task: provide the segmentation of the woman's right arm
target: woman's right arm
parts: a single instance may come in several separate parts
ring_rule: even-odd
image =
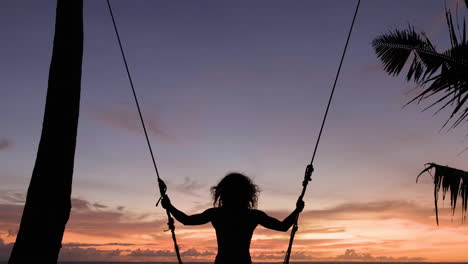
[[[303,209],[305,204],[302,200],[298,200],[296,204],[296,209],[287,217],[282,221],[280,221],[277,219],[267,215],[267,214],[261,211],[257,211],[259,212],[258,219],[258,223],[262,226],[269,229],[286,232],[294,223],[294,222],[298,215]]]
[[[200,225],[208,223],[211,219],[212,217],[213,209],[208,209],[203,212],[199,214],[191,215],[187,215],[183,212],[174,207],[171,203],[169,198],[166,196],[164,196],[161,201],[161,205],[173,215],[176,220],[185,225]]]

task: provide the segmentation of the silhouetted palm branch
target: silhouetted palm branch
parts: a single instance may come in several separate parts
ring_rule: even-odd
[[[417,176],[416,182],[423,173],[428,172],[429,174],[432,169],[436,170],[433,176],[434,182],[434,198],[436,218],[437,225],[439,225],[438,210],[438,198],[441,187],[443,195],[442,198],[444,201],[446,196],[447,191],[450,191],[450,196],[452,215],[454,215],[459,195],[462,200],[462,220],[464,221],[466,217],[466,213],[468,208],[468,172],[460,170],[445,166],[443,166],[433,163],[428,163],[426,168]]]
[[[378,57],[382,61],[385,71],[391,75],[395,76],[399,75],[408,61],[412,58],[406,77],[407,81],[413,81],[424,90],[417,96],[407,103],[419,102],[428,98],[438,96],[435,102],[428,106],[425,110],[436,105],[441,105],[436,113],[450,105],[455,106],[451,114],[444,126],[456,115],[458,115],[451,128],[455,127],[468,117],[468,107],[462,110],[463,106],[468,99],[468,45],[466,37],[466,24],[463,20],[463,29],[457,28],[459,33],[457,37],[456,31],[450,11],[446,9],[446,18],[452,47],[444,52],[438,52],[427,36],[423,33],[418,33],[410,26],[406,29],[401,30],[397,29],[381,35],[377,37],[372,41],[372,45]]]

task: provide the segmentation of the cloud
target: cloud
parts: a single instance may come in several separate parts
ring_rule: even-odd
[[[59,259],[61,261],[116,261],[120,259],[121,253],[125,251],[119,249],[109,250],[104,250],[93,248],[69,247],[63,247],[60,252]]]
[[[283,260],[285,256],[285,252],[281,251],[281,252],[266,253],[262,253],[254,255],[253,256],[254,259],[263,260],[274,260]],[[292,251],[290,258],[295,261],[314,260],[318,258],[312,256],[311,253],[302,251],[296,252]]]
[[[103,205],[98,203],[94,203],[93,206],[95,208],[102,209],[104,209],[109,208],[105,205]]]
[[[127,104],[116,104],[108,108],[96,108],[93,115],[95,119],[104,123],[112,127],[119,129],[123,129],[129,132],[139,134],[143,133],[143,129],[139,119],[138,113],[134,106]],[[157,114],[153,113],[144,116],[145,125],[148,132],[149,133],[171,141],[176,139],[171,135],[164,129],[162,127],[161,123],[158,118]]]
[[[361,247],[374,247],[372,246],[381,247],[391,247],[400,246],[401,242],[404,242],[404,240],[387,240],[382,238],[382,240],[378,241],[360,241],[356,242],[349,239],[295,239],[294,244],[298,246],[301,246],[305,248],[310,246],[314,246],[314,248],[319,248],[323,250],[336,249],[336,250],[340,249],[344,249],[352,247],[354,248]]]
[[[157,220],[155,216],[153,220],[148,220],[148,214],[138,214],[127,211],[122,207],[118,209],[112,209],[106,205],[77,198],[73,198],[71,216],[67,226],[62,249],[60,255],[60,260],[65,261],[116,261],[124,259],[130,254],[131,248],[136,246],[153,247],[157,246],[154,241],[160,242],[164,239],[168,239],[171,237],[161,231],[166,228],[166,220]],[[0,261],[8,259],[13,243],[5,243],[5,238],[12,242],[14,241],[21,217],[24,204],[18,203],[18,199],[5,199],[5,197],[11,197],[12,192],[0,196],[5,203],[0,203]],[[115,242],[94,243],[94,241],[101,241],[117,239],[127,239],[132,236],[149,236],[149,239],[138,239],[144,243],[127,243],[126,240]],[[72,238],[77,237],[83,239],[82,237],[86,237],[92,243],[74,242],[67,242],[67,237]],[[122,247],[127,249],[122,251]]]
[[[78,198],[73,198],[71,199],[72,205],[72,209],[79,210],[84,210],[103,209],[107,209],[108,207],[108,206],[101,204],[97,202],[91,203],[88,201]]]
[[[0,190],[0,202],[5,203],[20,204],[24,204],[26,200],[26,195],[22,192],[14,190]]]
[[[198,191],[205,187],[205,185],[200,183],[197,181],[191,178],[187,177],[185,177],[183,183],[178,183],[180,184],[175,183],[171,183],[171,190],[174,190],[187,195],[187,194],[190,195],[194,196],[199,197],[201,196],[196,192]]]
[[[301,228],[301,233],[306,233],[323,234],[342,233],[346,232],[346,228],[342,227],[308,227],[306,228]],[[260,228],[255,231],[256,234],[271,234],[272,231],[264,228]]]
[[[82,199],[74,198],[72,201],[72,210],[70,219],[67,225],[67,231],[78,234],[112,238],[121,238],[130,235],[138,235],[158,233],[162,230],[166,229],[165,219],[156,219],[156,216],[144,213],[140,214],[134,213],[124,210],[126,208],[120,207],[116,209],[109,208],[108,206],[97,203],[92,203]]]
[[[101,244],[93,243],[66,243],[62,244],[62,247],[93,247],[112,246],[123,246],[125,247],[139,245],[156,245],[154,244],[143,244],[125,243],[121,243],[115,242],[113,243],[105,243]]]
[[[7,237],[16,237],[16,236],[18,232],[19,231],[15,230],[10,229],[8,230],[7,231]]]
[[[374,261],[383,262],[422,262],[426,260],[425,258],[421,258],[419,257],[415,258],[403,257],[398,257],[398,258],[386,256],[374,256],[369,253],[361,253],[353,249],[347,249],[344,254],[336,256],[335,259],[339,261],[361,261],[370,262]]]
[[[158,250],[146,249],[124,250],[120,249],[110,250],[106,250],[94,248],[84,248],[77,246],[72,247],[65,247],[61,249],[60,260],[65,261],[70,260],[79,261],[90,260],[94,261],[113,260],[138,260],[156,258],[169,258],[171,259],[175,257],[175,252],[171,250]],[[214,256],[216,253],[209,251],[199,251],[193,248],[181,252],[181,256],[189,259],[193,259],[199,257]]]
[[[142,213],[133,213],[122,207],[115,209],[99,203],[87,201],[83,199],[73,198],[71,216],[67,226],[67,232],[84,235],[114,238],[121,238],[130,235],[151,235],[155,237],[167,237],[161,231],[166,229],[166,219],[162,215]],[[428,225],[435,225],[433,207],[423,207],[411,202],[410,201],[379,201],[368,203],[345,203],[329,208],[304,211],[301,216],[301,222],[315,222],[316,226],[309,226],[301,228],[301,234],[337,234],[344,233],[348,230],[343,226],[331,226],[327,223],[334,221],[353,220],[357,217],[361,220],[377,220],[400,219],[409,220]],[[18,193],[12,192],[0,196],[4,202],[0,204],[0,230],[12,234],[17,230],[24,205],[19,202],[23,200]],[[279,233],[259,227],[254,234],[268,236]],[[198,227],[184,227],[184,230],[197,230],[205,232],[212,232],[211,227],[207,225]],[[284,211],[270,211],[266,213],[281,219],[290,212]],[[441,209],[441,216],[450,220],[449,208]],[[318,240],[306,240],[310,243],[321,242]],[[193,186],[191,183],[186,186]]]
[[[374,256],[369,253],[361,253],[353,249],[347,249],[344,254],[338,255],[334,257],[327,257],[322,255],[327,252],[320,252],[308,250],[296,251],[291,252],[291,260],[296,261],[324,261],[328,262],[332,261],[345,262],[423,262],[427,260],[424,258],[397,257],[381,256]],[[262,253],[251,255],[255,259],[265,261],[275,261],[283,259],[285,255],[285,251],[275,251],[277,252]]]
[[[215,252],[209,251],[199,251],[193,248],[191,248],[187,250],[182,252],[181,255],[182,256],[200,257],[207,256],[212,256],[216,254]]]
[[[291,254],[291,258],[295,260],[310,260],[315,258],[310,254],[308,252],[300,251],[298,252],[294,252]]]
[[[428,225],[432,227],[435,225],[435,217],[434,208],[430,206],[422,206],[413,201],[401,200],[388,200],[384,201],[362,202],[343,203],[329,208],[311,210],[306,210],[302,212],[301,217],[302,221],[307,222],[309,221],[323,223],[337,221],[350,221],[359,219],[361,221],[368,220],[379,221],[397,219]],[[439,208],[439,217],[442,223],[451,223],[453,219],[449,207]],[[279,210],[273,210],[266,212],[275,217],[280,218],[284,217],[290,213],[289,211]],[[329,228],[341,228],[337,227],[329,226]]]
[[[136,257],[171,257],[175,256],[175,253],[173,251],[167,250],[150,250],[148,249],[144,250],[139,249],[132,251],[129,255],[129,256]]]
[[[275,260],[279,259],[284,258],[284,253],[280,254],[270,253],[259,253],[261,254],[256,254],[252,256],[254,258],[260,260]]]
[[[0,150],[4,150],[10,148],[12,145],[11,141],[5,138],[0,138]]]
[[[131,251],[128,255],[128,256],[137,257],[175,257],[175,252],[170,250],[147,250],[138,249]],[[180,253],[181,257],[198,257],[213,256],[217,253],[210,251],[199,251],[193,248],[190,248],[190,249],[183,251]]]
[[[73,209],[78,210],[88,210],[90,205],[88,201],[81,199],[77,199],[73,198],[71,199],[72,207]]]
[[[11,204],[0,204],[0,232],[2,231],[10,235],[16,232],[17,231],[12,231],[18,229],[19,223],[21,219],[22,213],[23,205]]]
[[[112,209],[105,205],[94,203],[78,198],[72,198],[72,207],[71,216],[67,226],[67,232],[81,235],[114,238],[121,238],[130,235],[146,235],[151,234],[163,236],[161,231],[166,229],[166,220],[162,218],[158,219],[155,215],[133,213],[122,209]],[[2,232],[6,235],[9,229],[11,234],[15,232],[10,230],[17,230],[20,222],[24,205],[17,203],[0,203],[0,235]]]
[[[174,251],[170,250],[165,250],[137,249],[133,250],[125,249],[100,249],[93,247],[82,248],[87,244],[71,246],[71,243],[63,245],[59,257],[60,261],[100,261],[145,260],[154,258],[171,259],[175,257]],[[352,261],[375,262],[422,262],[428,260],[420,257],[403,257],[375,256],[369,253],[364,252],[360,252],[354,249],[347,249],[343,254],[332,257],[321,256],[325,253],[308,250],[303,250],[292,252],[291,259],[295,261],[334,261],[347,262]],[[181,252],[181,256],[186,260],[197,260],[197,258],[205,259],[205,257],[213,258],[216,254],[214,251],[199,251],[193,248]],[[270,252],[252,253],[252,259],[274,261],[284,259],[284,251],[274,251]],[[6,244],[0,237],[0,260],[4,260],[8,259],[13,243]],[[97,245],[102,247],[102,244]]]
[[[108,256],[113,257],[117,257],[121,255],[122,250],[118,249],[111,251],[108,255]]]
[[[64,243],[60,252],[59,261],[111,261],[134,260],[145,260],[153,258],[169,258],[171,259],[175,257],[175,252],[171,250],[163,250],[141,249],[140,248],[133,250],[116,248],[118,249],[101,249],[98,247],[109,246],[121,246],[125,247],[137,245],[138,244],[124,243],[107,243],[103,244],[71,243]],[[201,257],[213,256],[217,253],[210,251],[199,251],[193,248],[181,252],[181,256],[187,259],[195,259]],[[0,237],[0,261],[8,259],[13,245],[13,243],[5,244],[3,240]]]
[[[315,210],[308,210],[302,213],[302,216],[314,219],[343,220],[347,220],[356,219],[356,215],[359,215],[359,219],[374,219],[378,220],[402,218],[403,219],[409,219],[427,223],[433,215],[433,209],[428,207],[424,207],[410,201],[400,200],[395,200],[391,201],[378,201],[362,203],[344,203],[330,208]]]
[[[431,207],[424,207],[408,201],[397,200],[393,201],[377,201],[369,203],[346,203],[327,208],[304,211],[301,217],[301,227],[294,244],[293,260],[322,260],[327,259],[343,261],[352,258],[359,258],[359,262],[368,259],[376,261],[414,261],[420,258],[392,258],[384,256],[370,255],[383,249],[394,254],[410,254],[401,249],[425,236],[422,235],[413,239],[406,236],[378,237],[362,234],[363,223],[386,221],[401,221],[406,224],[414,225],[425,230],[431,230],[436,228]],[[167,229],[165,216],[162,211],[157,214],[134,213],[122,207],[110,207],[104,204],[77,198],[72,198],[72,213],[65,233],[61,260],[80,261],[130,261],[134,260],[149,261],[153,258],[163,261],[174,259],[170,234],[161,231]],[[216,239],[214,231],[210,225],[181,227],[178,223],[177,237],[184,259],[203,260],[211,260],[216,253]],[[278,232],[257,227],[252,244],[252,258],[262,260],[281,260],[284,255],[282,251],[288,240],[288,233]],[[8,255],[21,217],[23,205],[17,202],[22,199],[11,199],[9,204],[0,203],[0,232],[2,257]],[[267,212],[281,219],[289,213],[285,211]],[[465,227],[456,227],[459,234],[468,233]],[[370,226],[368,232],[380,232],[379,227]],[[441,245],[441,248],[447,248],[452,245]],[[345,252],[335,257],[336,252]],[[355,250],[365,249],[364,253]],[[418,256],[414,251],[411,256]],[[0,195],[10,197],[13,192],[8,195]],[[439,228],[439,232],[446,232]],[[313,252],[308,249],[314,248]]]

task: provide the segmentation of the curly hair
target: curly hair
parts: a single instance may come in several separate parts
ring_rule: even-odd
[[[255,184],[254,184],[250,178],[242,174],[238,173],[230,173],[223,178],[216,186],[211,187],[211,192],[213,199],[213,207],[228,207],[253,209],[257,207],[258,195],[261,189]]]

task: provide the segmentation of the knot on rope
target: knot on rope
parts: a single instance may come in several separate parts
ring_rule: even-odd
[[[294,224],[292,228],[292,232],[297,232],[298,228],[298,225],[296,224]]]
[[[160,192],[162,196],[166,195],[167,187],[167,186],[164,181],[160,178],[158,178],[158,184]]]
[[[312,178],[311,177],[314,170],[314,168],[312,164],[308,164],[310,165],[307,165],[305,171],[304,180],[302,185],[305,186],[309,183],[308,182],[312,180]]]
[[[174,232],[175,228],[174,219],[171,215],[169,218],[168,216],[168,223],[167,221],[168,229],[166,230],[163,231],[165,232],[170,231]]]

